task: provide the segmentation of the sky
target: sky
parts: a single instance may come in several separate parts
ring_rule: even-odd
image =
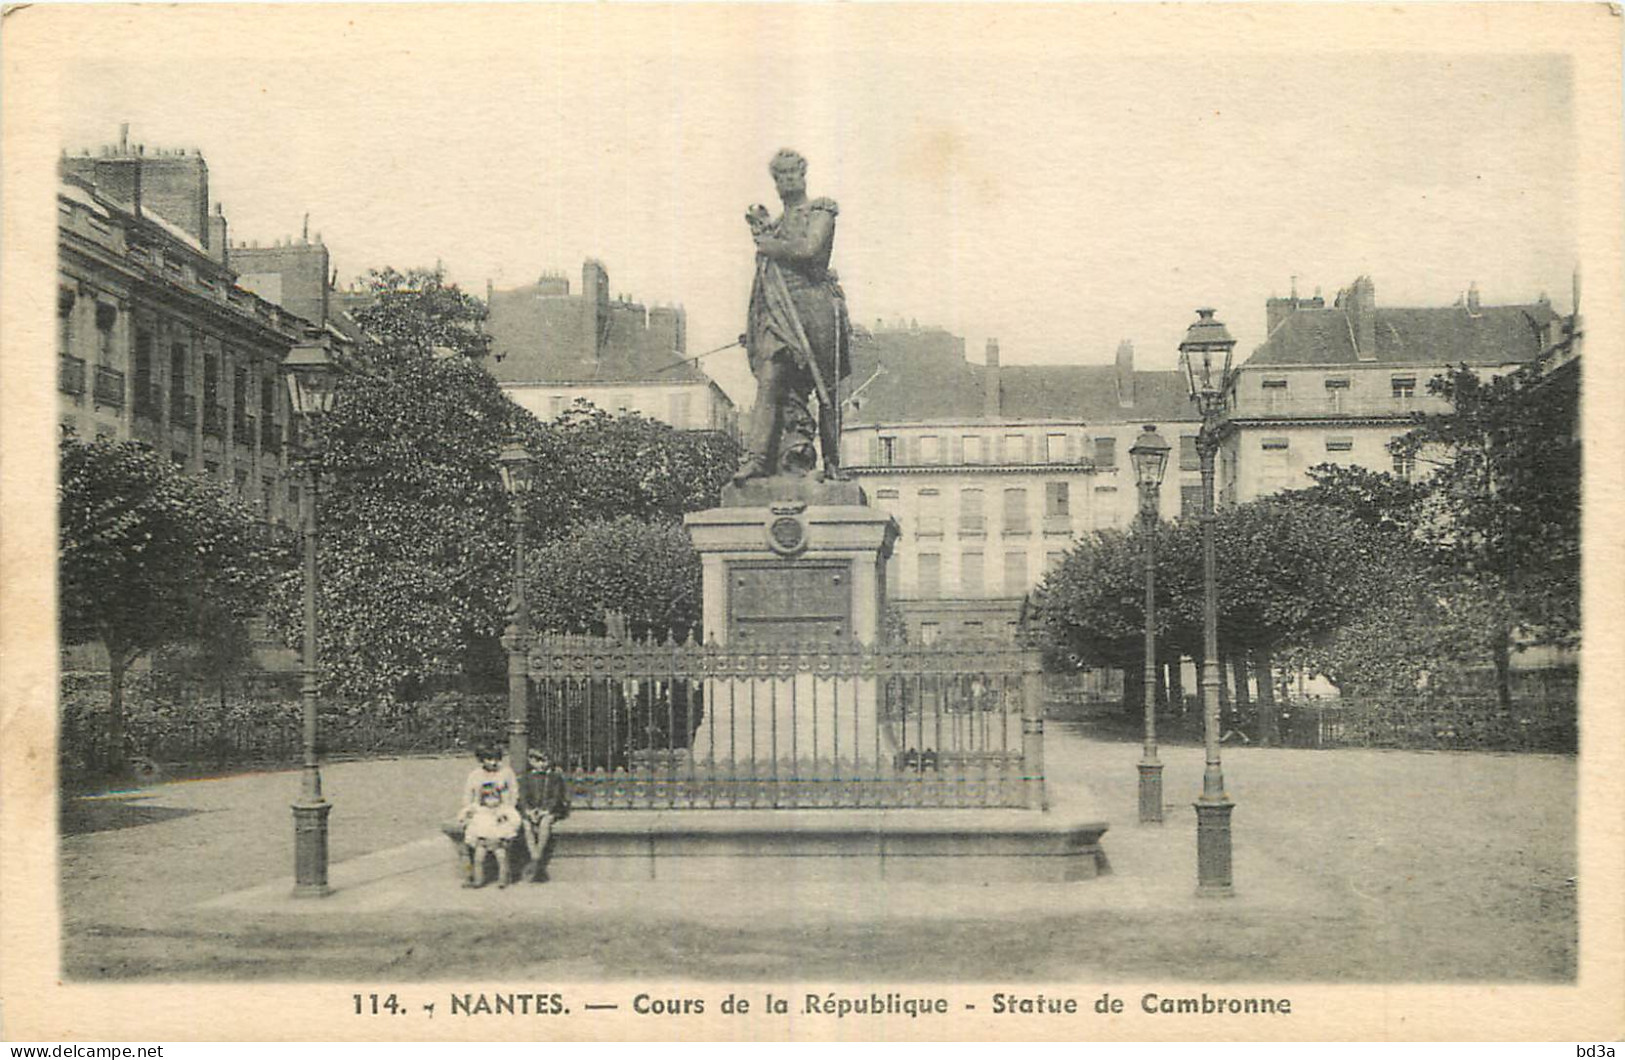
[[[972,360],[996,336],[1005,363],[1105,363],[1127,338],[1142,369],[1172,369],[1177,345],[1197,306],[1214,306],[1245,354],[1263,340],[1266,297],[1321,288],[1328,299],[1362,273],[1373,276],[1378,305],[1449,305],[1474,281],[1488,304],[1532,301],[1545,291],[1566,311],[1576,259],[1574,102],[1569,63],[1561,55],[1402,50],[1215,50],[1146,37],[1144,49],[1098,46],[1099,17],[1077,16],[1074,33],[1023,36],[993,17],[899,33],[896,18],[751,8],[721,24],[679,9],[496,9],[481,20],[415,22],[386,8],[341,9],[304,25],[291,18],[240,19],[228,9],[136,13],[150,46],[132,49],[112,15],[78,38],[58,84],[60,146],[72,151],[116,141],[120,121],[148,148],[201,148],[236,241],[296,236],[307,211],[345,282],[372,267],[442,264],[469,291],[520,286],[553,269],[578,281],[583,258],[601,259],[616,294],[687,307],[690,354],[728,343],[741,331],[753,260],[743,209],[774,198],[766,162],[783,145],[807,156],[809,192],[840,206],[834,260],[857,322],[912,320],[962,334]],[[703,363],[738,401],[752,394],[742,352],[730,350]]]

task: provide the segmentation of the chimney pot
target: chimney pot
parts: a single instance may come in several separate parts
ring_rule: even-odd
[[[990,337],[986,343],[986,365],[984,375],[984,418],[997,421],[1002,415],[1000,368],[1000,353],[998,340]]]
[[[1469,287],[1467,294],[1467,305],[1470,312],[1475,312],[1479,310],[1480,306],[1480,294],[1476,281],[1471,281]]]

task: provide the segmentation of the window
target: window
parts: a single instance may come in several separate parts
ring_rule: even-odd
[[[246,469],[239,468],[235,470],[234,480],[236,488],[239,495],[246,495],[248,487],[248,473]]]
[[[59,353],[70,357],[73,353],[72,330],[72,313],[76,298],[75,292],[70,290],[60,290],[58,306],[58,333]]]
[[[919,518],[916,532],[918,536],[941,536],[943,532],[940,497],[937,489],[921,489],[918,495],[918,506]]]
[[[174,466],[180,469],[184,469],[188,462],[188,454],[179,450],[172,450],[171,455],[171,459]]]
[[[1008,488],[1004,490],[1003,530],[1005,534],[1025,534],[1029,532],[1027,505],[1027,491],[1023,488]]]
[[[691,395],[686,393],[674,393],[669,396],[669,422],[671,426],[679,428],[686,428],[690,426],[690,413]]]
[[[1203,493],[1201,484],[1182,484],[1180,488],[1180,518],[1193,518],[1201,515],[1203,507]]]
[[[1026,551],[1009,551],[1004,554],[1004,595],[1017,597],[1028,590],[1027,555]]]
[[[203,394],[205,406],[213,408],[218,402],[218,360],[214,355],[210,354],[204,357],[203,366]]]
[[[1179,469],[1185,471],[1200,470],[1200,456],[1197,444],[1198,440],[1197,435],[1181,435],[1179,439]]]
[[[1116,468],[1116,438],[1111,436],[1101,436],[1094,439],[1094,461],[1097,467],[1104,468]]]
[[[962,438],[963,458],[964,464],[980,464],[984,462],[983,449],[983,439],[976,435],[967,435]]]
[[[99,302],[96,308],[96,323],[98,331],[98,364],[103,367],[111,367],[113,360],[113,335],[117,317],[117,307]]]
[[[1070,498],[1069,483],[1063,482],[1052,482],[1046,483],[1045,494],[1045,519],[1066,519],[1070,517]]]
[[[984,554],[980,551],[966,551],[961,554],[961,595],[968,598],[985,596]]]
[[[1050,463],[1063,463],[1067,461],[1066,446],[1067,439],[1065,433],[1050,433],[1045,435],[1046,455],[1046,461]]]
[[[935,553],[922,553],[918,555],[917,596],[924,598],[936,598],[940,596],[941,578],[941,556]]]
[[[920,627],[921,639],[923,643],[928,645],[936,643],[940,639],[941,631],[939,622],[921,622]]]
[[[1415,459],[1413,454],[1394,452],[1392,456],[1392,473],[1397,477],[1408,482],[1412,478],[1415,468]]]
[[[262,419],[262,423],[269,425],[275,420],[275,404],[276,380],[268,373],[261,378],[260,385],[260,404]]]
[[[194,409],[192,403],[192,397],[187,388],[187,370],[188,352],[185,346],[180,343],[174,343],[171,348],[170,367],[170,406],[171,420],[178,426],[189,426],[195,423]]]
[[[1330,377],[1325,380],[1327,411],[1333,413],[1341,413],[1347,411],[1348,396],[1350,384],[1350,380],[1346,377]]]
[[[877,489],[875,496],[877,502],[894,502],[899,499],[899,490],[892,488]],[[881,507],[888,507],[888,505],[881,503]]]
[[[1053,570],[1061,565],[1065,559],[1066,553],[1061,551],[1047,551],[1045,555],[1045,567],[1046,571]]]
[[[246,367],[236,366],[233,373],[232,406],[234,420],[241,421],[245,415],[246,397],[248,386],[248,373]]]
[[[1267,412],[1281,412],[1286,410],[1288,402],[1288,386],[1287,379],[1283,377],[1271,377],[1262,379],[1261,384],[1264,407]]]
[[[1392,397],[1397,401],[1409,403],[1415,399],[1416,381],[1415,376],[1396,376],[1391,379]]]
[[[960,492],[960,502],[959,529],[962,534],[982,534],[986,531],[984,501],[984,491],[979,488],[966,488]]]
[[[145,329],[137,329],[133,369],[134,385],[134,401],[136,411],[152,414],[152,377],[153,337],[151,332]]]
[[[1014,433],[1005,435],[1003,450],[1003,463],[1008,464],[1022,464],[1030,462],[1027,450],[1027,435]]]
[[[1285,487],[1290,482],[1290,456],[1288,440],[1284,438],[1266,438],[1261,441],[1262,467],[1260,481],[1262,488],[1271,491]]]
[[[566,406],[565,397],[562,395],[550,395],[548,407],[550,417],[555,419],[563,415]]]
[[[921,463],[932,464],[942,463],[942,452],[941,437],[934,435],[926,435],[921,438],[921,446],[920,455]]]
[[[1325,441],[1325,448],[1327,452],[1348,452],[1353,450],[1353,436],[1328,436]]]
[[[879,463],[886,466],[895,465],[897,461],[897,439],[893,436],[882,436],[879,440],[880,448]]]

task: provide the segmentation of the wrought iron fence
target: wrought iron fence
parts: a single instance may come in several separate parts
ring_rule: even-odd
[[[551,634],[535,639],[529,653],[530,696],[526,729],[530,746],[545,746],[566,771],[574,804],[582,808],[690,808],[1043,807],[1042,692],[1039,655],[1005,639],[869,646],[848,642],[736,647]]]

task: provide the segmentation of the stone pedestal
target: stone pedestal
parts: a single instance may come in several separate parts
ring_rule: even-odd
[[[860,488],[853,482],[818,483],[810,477],[777,476],[724,488],[721,507],[687,515],[684,519],[703,564],[703,613],[706,638],[720,644],[804,643],[822,640],[876,642],[882,628],[885,594],[885,567],[899,530],[889,515],[869,507]]]
[[[687,515],[685,521],[703,564],[703,612],[706,640],[752,652],[816,652],[819,644],[876,643],[884,626],[885,568],[899,529],[889,515],[868,507],[857,484],[784,476],[756,480],[724,490],[721,507]],[[878,725],[874,681],[868,678],[823,678],[805,673],[719,680],[706,683],[706,714],[694,744],[700,757],[713,759],[719,773],[732,761],[739,775],[793,776],[816,785],[865,774],[896,753]]]

